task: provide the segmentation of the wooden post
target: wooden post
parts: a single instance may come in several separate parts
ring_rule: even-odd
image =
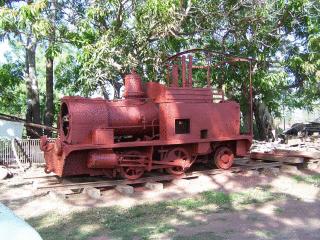
[[[24,169],[17,153],[17,152],[14,142],[15,144],[15,140],[14,137],[11,141],[11,145],[14,156],[17,163],[21,172],[24,172]]]

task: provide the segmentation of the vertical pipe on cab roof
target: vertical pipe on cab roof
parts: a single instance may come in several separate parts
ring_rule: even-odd
[[[192,55],[189,55],[188,58],[189,58],[188,65],[188,87],[192,87]]]
[[[253,99],[252,82],[252,62],[253,61],[249,60],[249,77],[250,87],[249,85],[250,89],[250,103],[249,107],[250,107],[250,135],[253,140]]]
[[[169,64],[166,65],[167,69],[167,76],[166,74],[167,82],[167,86],[170,86],[171,85],[170,78],[170,69]]]
[[[173,64],[172,69],[172,85],[173,87],[177,87],[179,86],[178,83],[178,77],[179,79],[178,72],[178,66],[175,62],[175,64]]]
[[[183,55],[181,59],[182,71],[182,85],[184,88],[187,87],[186,76],[186,56]]]

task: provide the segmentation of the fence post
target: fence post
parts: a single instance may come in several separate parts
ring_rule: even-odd
[[[21,171],[24,172],[24,169],[18,155],[16,150],[15,146],[14,142],[15,144],[15,140],[16,139],[12,138],[11,143],[13,153],[16,161]]]

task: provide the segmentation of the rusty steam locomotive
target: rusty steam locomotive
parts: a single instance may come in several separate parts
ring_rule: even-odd
[[[162,168],[170,174],[178,175],[183,174],[194,162],[205,162],[223,169],[231,168],[235,156],[246,156],[252,140],[252,133],[240,134],[240,107],[238,103],[224,99],[223,91],[214,92],[210,86],[210,66],[203,66],[207,69],[208,87],[195,89],[192,85],[192,69],[200,66],[193,66],[192,55],[181,54],[176,56],[175,61],[179,61],[181,68],[179,77],[179,65],[175,63],[170,68],[171,74],[168,74],[169,86],[154,82],[150,82],[143,84],[139,75],[133,71],[125,77],[125,86],[124,99],[111,101],[102,99],[91,99],[79,97],[64,97],[61,101],[61,110],[58,122],[59,137],[53,142],[49,142],[45,136],[41,138],[41,148],[44,152],[46,163],[46,172],[53,172],[60,176],[85,175],[106,175],[112,178],[119,176],[129,179],[136,179],[142,176],[144,172]]]

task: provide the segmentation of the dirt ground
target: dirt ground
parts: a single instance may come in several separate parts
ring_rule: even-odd
[[[309,240],[320,239],[320,168],[311,170],[281,172],[278,174],[249,172],[243,173],[225,173],[172,183],[165,183],[163,191],[148,190],[143,186],[136,187],[133,195],[127,196],[119,193],[114,189],[103,191],[100,199],[93,199],[84,194],[74,194],[65,199],[44,192],[32,190],[31,180],[25,180],[22,175],[0,182],[0,201],[10,208],[19,216],[23,218],[38,230],[44,239],[83,239],[96,240],[119,239],[264,239],[298,239]],[[27,174],[40,174],[41,169],[31,171]]]

